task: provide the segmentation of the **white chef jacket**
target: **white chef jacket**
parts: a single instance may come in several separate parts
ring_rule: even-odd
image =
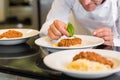
[[[110,27],[113,31],[114,35],[114,40],[115,40],[120,41],[116,38],[119,38],[120,32],[120,19],[119,21],[120,15],[119,16],[120,9],[119,11],[120,7],[120,0],[107,0],[102,4],[97,7],[94,11],[90,12],[88,12],[84,9],[79,1],[80,0],[54,0],[50,11],[49,12],[47,16],[47,18],[40,31],[41,36],[42,35],[44,35],[42,34],[47,35],[48,31],[47,31],[49,27],[50,23],[51,25],[55,19],[61,20],[62,21],[66,23],[66,25],[69,21],[71,10],[72,12],[77,20],[78,20],[79,23],[80,21],[81,26],[86,28],[87,29],[91,32],[95,29],[106,26],[106,27]],[[115,42],[117,41],[113,41]],[[116,43],[115,44],[116,46]]]

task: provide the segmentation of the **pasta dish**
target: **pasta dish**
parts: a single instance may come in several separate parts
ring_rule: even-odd
[[[92,72],[96,71],[100,71],[109,70],[113,68],[114,64],[112,61],[113,60],[110,60],[107,58],[101,55],[94,52],[80,52],[80,53],[76,55],[73,57],[73,61],[72,61],[68,64],[67,64],[66,68],[70,70],[85,71],[94,71]]]

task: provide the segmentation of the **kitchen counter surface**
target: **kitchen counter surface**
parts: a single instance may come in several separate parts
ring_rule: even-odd
[[[10,78],[10,76],[14,77],[16,79],[8,79],[11,80],[33,80],[37,79],[42,80],[83,80],[85,79],[80,79],[74,78],[67,76],[60,72],[52,70],[45,66],[42,60],[44,56],[45,56],[50,53],[48,53],[44,52],[43,49],[34,44],[34,40],[37,38],[31,38],[27,43],[11,46],[0,46],[0,73],[1,71],[0,77],[1,79],[1,74],[3,74],[7,77],[5,78]],[[117,74],[114,74],[110,76],[103,78],[99,79],[95,79],[98,80],[119,80],[120,78],[120,73],[115,73]],[[120,49],[119,47],[114,47],[113,47],[100,46],[95,48],[99,48],[111,49],[115,50],[120,51],[119,49]],[[22,79],[17,79],[17,78],[21,78]]]

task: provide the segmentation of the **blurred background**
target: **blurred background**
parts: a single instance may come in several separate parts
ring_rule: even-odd
[[[31,14],[32,10],[32,7],[30,3],[30,0],[0,0],[0,27],[3,28],[7,27],[7,28],[11,27],[9,28],[14,27],[20,26],[19,27],[27,26],[31,27],[32,23],[32,12]]]
[[[52,5],[53,0],[0,0],[0,28],[30,28],[40,30],[43,23],[45,22],[46,16],[50,9],[51,7],[51,3]],[[70,23],[71,22],[72,22],[74,26],[76,31],[74,32],[77,34],[90,34],[88,30],[87,30],[83,27],[80,26],[79,22],[77,22],[77,21],[71,13]]]
[[[41,27],[41,26],[45,20],[47,14],[50,8],[51,4],[53,0],[0,0],[0,28],[27,28],[40,29]]]

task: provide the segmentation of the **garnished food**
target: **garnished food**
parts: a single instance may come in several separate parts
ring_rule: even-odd
[[[74,25],[73,27],[72,23],[69,22],[67,26],[67,30],[69,33],[69,37],[61,36],[63,37],[56,42],[58,43],[56,43],[52,46],[62,47],[66,47],[77,46],[82,44],[82,39],[81,39],[77,37],[72,36],[74,35]],[[63,38],[64,37],[66,38]]]
[[[112,60],[108,59],[108,58],[101,55],[95,52],[85,51],[87,52],[81,52],[73,57],[73,59],[66,67],[67,69],[72,70],[87,71],[98,71],[111,70],[113,68],[114,64]]]
[[[69,33],[69,34],[71,38],[74,34],[74,26],[69,22],[67,26],[67,30]]]
[[[82,41],[80,38],[74,38],[70,39],[62,39],[59,43],[58,41],[58,46],[61,47],[68,47],[72,46],[79,45],[83,42]]]
[[[84,45],[84,44],[81,38],[76,36],[71,37],[63,36],[61,38],[54,42],[52,43],[54,43],[53,46],[58,47],[78,47]]]
[[[15,38],[22,37],[24,35],[20,32],[15,30],[9,30],[5,32],[0,35],[0,39],[3,38]]]

